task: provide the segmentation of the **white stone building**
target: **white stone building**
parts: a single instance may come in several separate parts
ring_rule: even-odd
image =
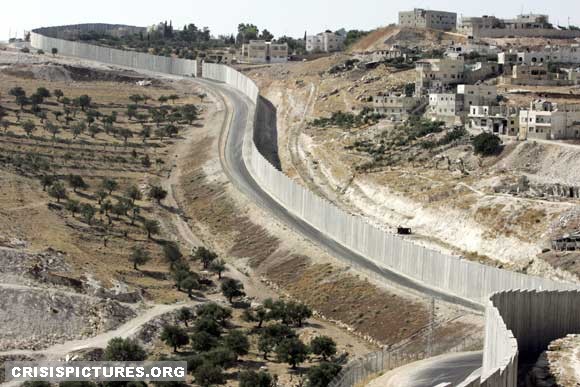
[[[463,104],[462,96],[456,93],[431,93],[429,96],[429,104],[426,115],[433,120],[442,121],[449,125],[456,125],[461,124],[461,117],[464,105]]]
[[[373,108],[376,113],[382,114],[392,121],[399,122],[408,120],[411,113],[421,102],[421,98],[409,97],[401,93],[391,93],[389,94],[381,94],[373,96]]]
[[[494,16],[485,15],[481,17],[466,17],[461,20],[457,28],[457,32],[477,38],[525,37],[565,38],[574,38],[580,36],[579,31],[557,29],[550,23],[548,15],[534,14],[521,14],[512,19],[501,19]]]
[[[521,138],[554,139],[575,139],[580,138],[580,105],[555,104],[545,100],[536,100],[531,103],[529,109],[520,110],[519,122]]]
[[[517,108],[509,107],[505,105],[489,106],[482,105],[484,106],[470,106],[466,121],[467,128],[472,130],[492,133],[500,135],[518,136],[519,132],[519,113]]]
[[[399,12],[399,26],[403,27],[432,29],[446,31],[454,31],[457,26],[457,14],[452,12],[418,9],[416,8],[411,11],[403,11]]]
[[[311,35],[306,37],[306,51],[310,53],[317,52],[332,52],[339,51],[343,50],[345,37],[342,35],[338,34],[328,31],[315,35]]]
[[[427,114],[431,119],[444,121],[447,124],[451,125],[463,123],[470,112],[472,106],[483,106],[492,107],[498,105],[497,96],[497,89],[495,86],[481,85],[467,85],[463,84],[457,86],[456,92],[438,93],[429,93],[429,106]]]
[[[557,63],[580,64],[580,45],[575,44],[570,46],[549,45],[540,50],[512,51],[505,52],[498,55],[498,63],[506,65],[536,65],[546,63]]]
[[[464,83],[465,62],[462,57],[455,59],[448,58],[440,59],[434,59],[424,60],[416,62],[416,93],[422,93],[429,90],[434,90],[443,91],[453,85]]]
[[[452,42],[452,44],[448,46],[446,50],[445,55],[449,57],[455,57],[461,55],[466,55],[474,53],[477,53],[481,55],[494,55],[498,54],[500,50],[497,46],[493,45],[483,42],[476,42],[471,40],[466,43],[458,43]]]
[[[457,86],[457,94],[462,95],[463,97],[463,103],[466,110],[472,106],[493,105],[497,105],[497,87],[488,85],[481,84],[471,85],[467,85],[463,84]]]
[[[285,63],[288,59],[288,47],[286,43],[281,44],[277,43],[267,42],[263,40],[250,40],[248,44],[243,44],[240,58],[240,62],[253,64],[270,63]]]

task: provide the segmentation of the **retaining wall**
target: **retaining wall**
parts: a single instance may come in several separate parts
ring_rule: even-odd
[[[467,28],[459,30],[459,32],[465,35],[470,35],[476,38],[533,38],[572,39],[580,37],[580,31],[551,29],[542,28],[534,29],[508,29],[504,28],[486,29],[472,29]]]
[[[49,54],[53,48],[57,49],[60,55],[70,56],[115,65],[168,74],[187,76],[195,76],[197,73],[197,61],[177,58],[160,56],[132,51],[128,51],[92,45],[84,43],[53,38],[45,35],[54,34],[54,30],[60,28],[67,28],[72,26],[66,26],[62,27],[54,27],[37,29],[32,32],[30,38],[32,47],[43,50]]]

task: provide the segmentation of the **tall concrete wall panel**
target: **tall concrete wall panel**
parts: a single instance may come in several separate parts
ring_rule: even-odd
[[[573,333],[580,333],[580,292],[576,290],[568,291],[526,291],[517,290],[498,293],[491,296],[486,308],[486,325],[483,366],[481,379],[477,385],[474,381],[467,382],[461,386],[500,386],[513,387],[517,386],[517,372],[518,358],[524,356],[535,360],[548,346],[554,340]]]
[[[132,51],[128,51],[92,45],[79,42],[53,38],[45,35],[50,33],[54,33],[54,29],[60,27],[51,27],[53,28],[40,29],[34,30],[31,34],[31,43],[32,47],[43,50],[49,53],[56,47],[58,54],[115,65],[143,70],[168,74],[186,76],[195,76],[197,72],[197,61],[170,57],[159,56]]]

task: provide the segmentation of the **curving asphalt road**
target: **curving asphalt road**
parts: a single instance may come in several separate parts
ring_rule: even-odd
[[[233,184],[256,203],[293,229],[327,250],[334,256],[344,261],[358,266],[377,275],[390,283],[418,292],[428,297],[433,297],[448,302],[466,307],[480,312],[484,310],[483,306],[475,302],[424,285],[419,282],[385,268],[376,264],[332,239],[289,211],[281,204],[264,191],[249,172],[243,159],[243,148],[249,144],[244,144],[244,139],[252,136],[246,137],[246,130],[252,130],[253,117],[250,115],[252,102],[240,92],[222,83],[197,78],[197,81],[214,90],[222,97],[228,110],[229,124],[224,123],[225,144],[222,156],[222,167]]]
[[[445,355],[440,356],[409,364],[391,371],[369,383],[366,387],[413,387],[456,386],[470,376],[477,373],[481,366],[483,357],[481,352],[470,352]]]

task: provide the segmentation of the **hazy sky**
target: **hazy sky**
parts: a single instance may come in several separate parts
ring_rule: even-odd
[[[503,0],[472,1],[458,0],[307,0],[245,0],[241,1],[223,0],[102,0],[91,1],[71,0],[2,0],[0,15],[0,40],[6,40],[10,30],[22,37],[22,30],[36,27],[93,22],[115,23],[142,26],[150,25],[162,20],[173,20],[173,24],[181,28],[184,24],[192,22],[201,27],[208,26],[214,34],[233,33],[240,22],[252,22],[260,28],[268,28],[276,37],[286,34],[298,37],[303,36],[305,30],[312,33],[327,29],[335,30],[342,27],[349,29],[370,29],[396,22],[398,10],[416,7],[454,11],[460,15],[471,16],[486,14],[507,17],[523,11],[549,14],[553,23],[567,24],[570,16],[571,23],[580,25],[580,0],[523,0],[519,1]]]

